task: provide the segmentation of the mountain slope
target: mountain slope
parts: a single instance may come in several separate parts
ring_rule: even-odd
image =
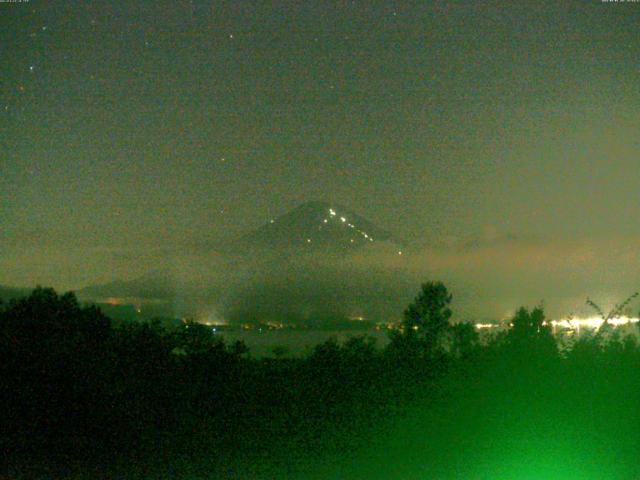
[[[400,308],[397,301],[401,296],[398,287],[401,283],[392,269],[387,271],[383,258],[396,254],[398,248],[391,234],[343,206],[321,202],[307,202],[230,243],[225,248],[211,253],[219,256],[219,260],[211,264],[208,273],[195,279],[190,269],[151,273],[136,279],[88,287],[78,292],[80,298],[108,300],[142,305],[161,300],[170,305],[181,305],[180,311],[191,311],[197,304],[211,307],[228,319],[241,322],[249,318],[294,319],[366,317],[386,318]]]
[[[380,228],[361,216],[342,206],[319,201],[311,201],[303,204],[291,211],[270,221],[264,225],[245,235],[229,246],[228,250],[242,253],[263,250],[274,252],[285,250],[299,252],[315,252],[319,250],[329,252],[343,252],[381,241],[388,241],[392,239],[390,233]]]
[[[161,271],[148,272],[143,276],[128,281],[116,280],[103,284],[88,286],[77,291],[76,293],[80,299],[93,299],[113,297],[116,298],[128,297],[132,297],[149,300],[164,299],[174,298],[176,292],[176,282],[171,272]]]

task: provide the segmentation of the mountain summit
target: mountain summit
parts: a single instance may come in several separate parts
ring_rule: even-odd
[[[344,252],[380,241],[388,241],[392,239],[390,234],[359,215],[340,205],[319,201],[312,201],[302,204],[284,215],[270,220],[262,226],[246,234],[235,242],[235,248],[242,250],[266,250],[275,251],[287,249],[301,250],[310,252],[320,250],[331,252]]]

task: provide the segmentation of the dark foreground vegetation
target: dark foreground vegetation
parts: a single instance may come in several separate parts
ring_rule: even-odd
[[[429,282],[405,313],[404,329],[395,333],[388,347],[378,350],[370,339],[356,336],[342,345],[328,340],[306,358],[251,358],[243,344],[227,345],[207,327],[194,324],[169,332],[154,324],[117,323],[104,316],[97,308],[80,306],[72,293],[59,296],[51,289],[36,289],[29,297],[0,306],[0,478],[361,479],[640,479],[640,349],[632,337],[622,338],[605,330],[575,339],[556,340],[545,325],[542,308],[518,310],[510,330],[481,343],[472,325],[450,325],[450,296],[442,284]]]

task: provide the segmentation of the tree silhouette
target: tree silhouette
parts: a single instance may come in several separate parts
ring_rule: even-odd
[[[477,346],[479,340],[479,336],[475,326],[471,323],[463,322],[465,323],[457,323],[451,326],[450,331],[450,352],[457,358],[467,358]]]
[[[553,335],[551,325],[546,321],[543,306],[536,306],[530,311],[524,307],[520,307],[516,312],[511,322],[511,328],[508,332],[506,337],[507,343],[519,353],[525,353],[555,355],[557,352],[557,345]]]
[[[290,351],[288,347],[283,345],[276,345],[271,349],[271,353],[276,357],[274,358],[280,359],[286,356]]]
[[[13,345],[13,349],[29,349],[41,356],[48,352],[53,353],[59,350],[74,351],[81,346],[91,348],[106,340],[111,329],[110,321],[96,306],[81,307],[72,291],[59,296],[53,289],[37,287],[29,296],[18,300],[12,300],[3,311],[2,329],[6,335],[10,332]]]
[[[222,338],[214,334],[211,327],[194,322],[188,322],[175,332],[174,336],[176,347],[189,355],[198,355],[215,352],[222,353],[225,349],[225,344]]]
[[[418,353],[432,356],[443,352],[447,335],[451,326],[449,322],[452,312],[449,306],[453,297],[442,282],[427,282],[421,285],[421,290],[412,303],[406,308],[404,312],[401,330],[392,332],[391,337],[391,349],[404,356]]]

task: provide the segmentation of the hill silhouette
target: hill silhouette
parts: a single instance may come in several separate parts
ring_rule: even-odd
[[[302,204],[290,211],[249,232],[225,247],[226,251],[241,254],[256,252],[287,252],[295,254],[311,252],[341,253],[346,252],[382,241],[394,241],[390,233],[349,209],[341,205],[322,201],[311,201]]]

